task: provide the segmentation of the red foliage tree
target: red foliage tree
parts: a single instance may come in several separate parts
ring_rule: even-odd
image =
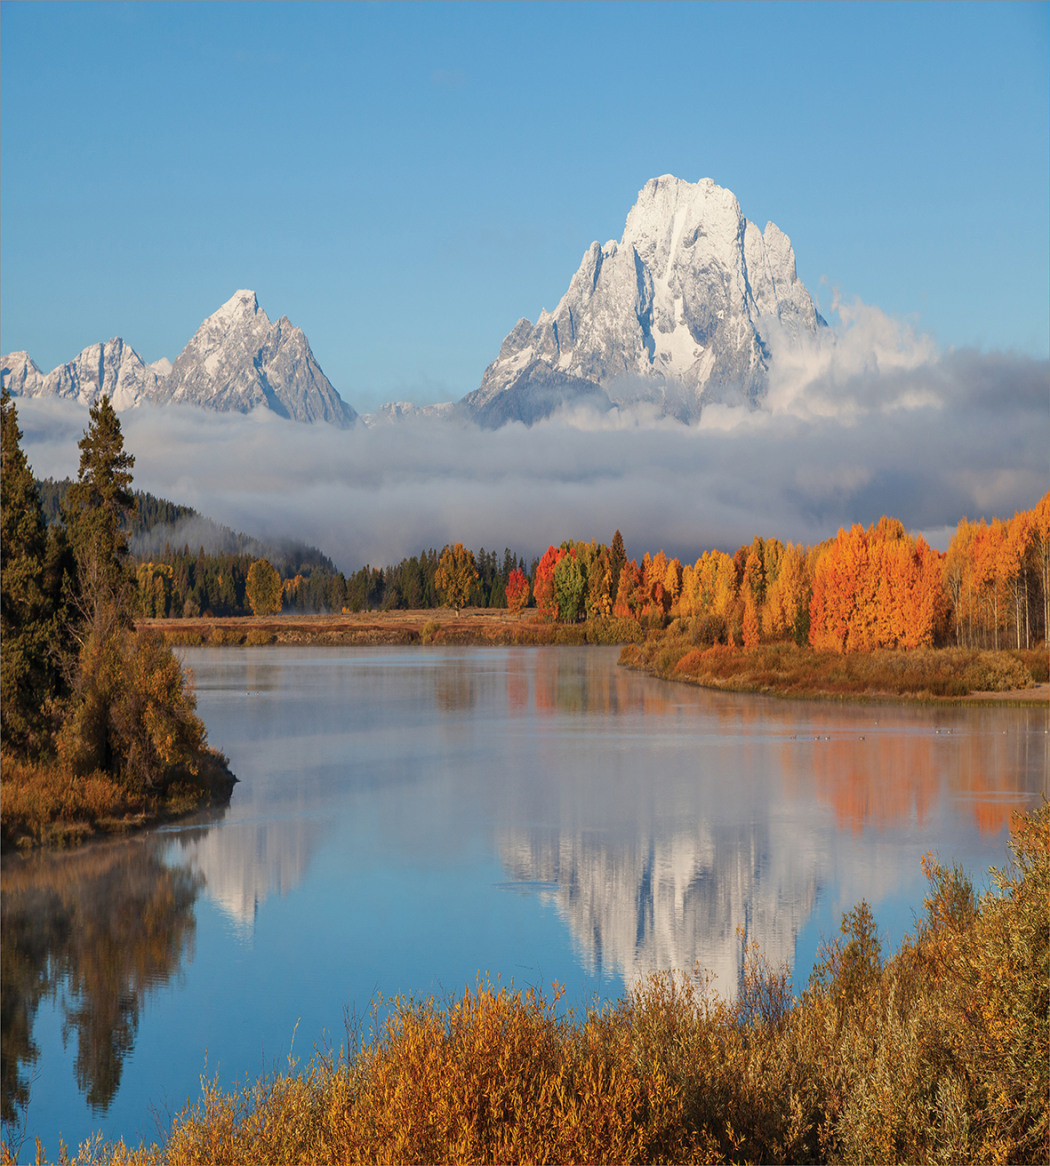
[[[513,613],[520,613],[528,604],[530,591],[528,578],[520,568],[515,568],[508,578],[505,590],[507,606],[508,610]]]

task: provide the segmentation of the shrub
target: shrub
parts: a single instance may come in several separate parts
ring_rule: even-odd
[[[240,646],[244,641],[244,633],[240,630],[235,628],[211,627],[208,636],[208,645],[213,646]]]

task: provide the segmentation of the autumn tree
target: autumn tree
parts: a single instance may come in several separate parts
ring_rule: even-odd
[[[554,572],[559,562],[569,552],[563,547],[557,547],[550,545],[537,565],[533,585],[533,593],[539,613],[543,618],[553,620],[560,619],[554,580]]]
[[[172,567],[166,563],[155,563],[151,561],[139,565],[137,573],[137,586],[139,606],[142,614],[148,618],[165,618],[169,613],[171,605],[174,580]]]
[[[254,562],[249,570],[245,584],[245,594],[254,616],[266,616],[279,613],[282,609],[284,588],[280,575],[267,559],[259,559]]]
[[[528,578],[520,568],[515,567],[509,575],[505,590],[507,608],[511,613],[520,614],[528,604],[530,590]]]
[[[597,552],[591,558],[586,571],[587,577],[586,612],[589,619],[605,619],[611,616],[615,594],[613,586],[612,559],[611,549],[603,545],[597,548]]]
[[[463,544],[457,542],[454,546],[446,545],[441,554],[435,577],[435,584],[445,604],[454,608],[457,614],[469,601],[472,590],[479,578],[477,566],[473,552],[464,548]]]
[[[1033,512],[1033,554],[1037,564],[1037,569],[1042,591],[1043,605],[1043,632],[1044,642],[1050,639],[1050,491],[1043,496]]]
[[[809,583],[806,572],[806,563],[802,548],[790,543],[780,550],[776,575],[768,586],[762,616],[764,628],[772,636],[793,635],[799,644],[808,642],[808,626],[803,631],[801,624],[803,614],[808,625]]]
[[[885,518],[866,530],[857,523],[848,531],[840,529],[836,538],[825,545],[815,565],[810,610],[810,642],[816,648],[840,651],[866,651],[887,647],[911,648],[930,645],[942,638],[947,622],[948,608],[943,559],[921,539],[912,539],[898,521]]]
[[[619,578],[612,614],[618,618],[639,618],[644,601],[644,578],[641,567],[632,559],[623,565]]]
[[[760,633],[758,613],[755,599],[749,582],[746,578],[742,589],[743,599],[742,632],[743,646],[748,649],[756,647],[760,640]]]

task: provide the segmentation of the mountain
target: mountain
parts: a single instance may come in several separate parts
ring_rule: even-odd
[[[118,337],[86,348],[72,361],[55,369],[45,376],[25,351],[1,357],[4,380],[14,395],[43,397],[50,396],[77,401],[89,406],[106,394],[110,397],[115,408],[119,410],[137,405],[144,401],[159,401],[162,396],[162,379],[156,367],[146,365],[135,350]]]
[[[249,412],[259,406],[299,422],[326,422],[343,428],[354,424],[357,414],[336,392],[316,361],[305,334],[285,317],[271,323],[251,290],[241,290],[202,323],[173,365],[163,358],[148,366],[122,338],[87,347],[72,361],[44,375],[26,352],[16,352],[0,358],[4,381],[14,395],[73,399],[87,406],[108,394],[119,411],[149,401],[157,404],[184,403],[225,412]]]
[[[174,363],[165,383],[165,398],[175,403],[185,403],[223,411],[248,412],[260,406],[299,422],[325,422],[346,428],[356,420],[356,412],[340,398],[315,360],[305,334],[284,316],[272,324],[259,305],[254,292],[242,289],[203,322]]]
[[[622,240],[591,245],[554,312],[542,311],[535,325],[523,318],[508,335],[477,389],[459,403],[483,426],[497,426],[511,419],[532,423],[560,406],[586,403],[604,408],[641,401],[652,402],[659,411],[687,421],[695,419],[707,402],[759,405],[765,390],[772,344],[793,344],[825,324],[797,274],[789,238],[772,222],[762,231],[743,216],[736,197],[707,178],[693,184],[666,174],[645,184],[627,218]]]

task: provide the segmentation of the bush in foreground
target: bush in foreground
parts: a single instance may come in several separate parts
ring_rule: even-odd
[[[580,1016],[557,1014],[558,990],[551,998],[483,983],[449,1004],[396,1000],[355,1054],[329,1053],[229,1093],[206,1083],[201,1101],[178,1116],[164,1144],[134,1148],[89,1141],[73,1161],[105,1163],[370,1162],[871,1162],[1045,1162],[1050,1158],[1048,1044],[1048,804],[1039,810],[1017,819],[1011,844],[1014,860],[980,899],[960,871],[925,860],[931,887],[924,916],[898,953],[885,962],[870,911],[864,902],[843,918],[842,937],[826,945],[806,991],[797,1000],[789,994],[787,969],[771,969],[752,948],[738,998],[730,1003],[711,994],[702,976],[655,975],[615,1005]]]

